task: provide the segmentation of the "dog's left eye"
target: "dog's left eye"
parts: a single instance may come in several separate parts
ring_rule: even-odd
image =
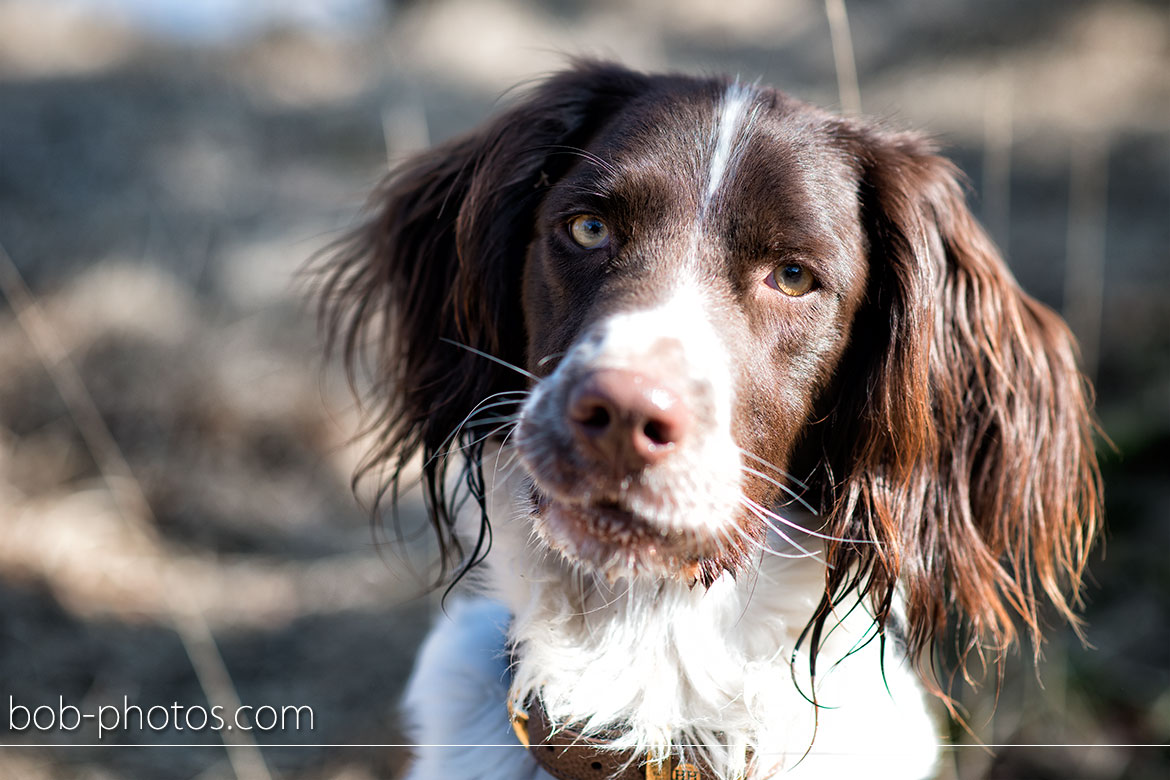
[[[815,279],[810,271],[804,266],[797,264],[786,264],[775,268],[765,281],[767,285],[791,297],[797,297],[802,296],[812,290],[815,284]]]
[[[569,231],[572,238],[577,244],[587,249],[596,249],[605,246],[609,239],[609,229],[601,219],[594,215],[584,214],[574,217],[569,223]]]

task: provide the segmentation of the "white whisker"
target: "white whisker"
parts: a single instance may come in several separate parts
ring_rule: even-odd
[[[491,438],[507,428],[515,426],[515,420],[506,420],[504,423],[499,425],[487,433],[482,435],[475,439],[451,450],[452,453],[468,451],[476,445]],[[507,418],[497,418],[501,420]]]
[[[799,559],[812,558],[816,559],[819,554],[806,550],[800,553],[792,553],[786,552],[769,547],[766,543],[753,538],[743,529],[733,525],[732,528],[752,546],[764,554],[780,558]],[[800,546],[785,536],[785,540],[799,548]],[[729,543],[733,540],[727,535],[725,540]],[[726,535],[726,531],[721,532]]]
[[[779,536],[786,542],[804,553],[803,557],[819,558],[819,554],[809,551],[797,542],[785,532],[773,524],[769,518],[769,515],[775,516],[750,499],[742,496],[741,503],[764,522],[767,527]],[[793,525],[794,529],[801,527]]]
[[[488,402],[500,397],[512,395],[526,396],[529,391],[525,390],[514,390],[510,391],[503,391],[488,396],[479,402],[451,432],[436,449],[433,455],[424,463],[424,468],[438,458],[442,456],[450,442],[454,439],[468,422],[478,413],[487,409],[518,403],[520,399],[501,401],[489,404]]]
[[[515,414],[479,419],[470,421],[464,425],[464,430],[477,428],[488,425],[504,422],[518,422],[520,418],[519,412]]]
[[[869,540],[860,540],[837,537],[821,533],[804,527],[766,508],[744,495],[741,500],[752,508],[774,520],[801,532],[822,540],[858,544],[878,544]]]
[[[441,336],[439,340],[461,348],[513,370],[533,380],[538,380],[538,377],[524,369],[500,358],[470,346]]]
[[[819,514],[812,506],[793,490],[777,480],[759,471],[746,466],[741,466],[741,470],[765,480],[791,496],[793,500],[797,502],[815,516]]]
[[[795,484],[799,488],[806,491],[809,489],[808,485],[804,482],[798,479],[793,475],[785,470],[765,459],[743,448],[738,448],[740,454],[749,458],[766,467],[776,471],[779,475]]]

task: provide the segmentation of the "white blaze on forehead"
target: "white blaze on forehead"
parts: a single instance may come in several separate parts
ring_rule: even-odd
[[[756,93],[751,87],[735,82],[728,87],[723,96],[718,111],[715,143],[709,163],[707,184],[702,203],[702,210],[704,211],[737,161],[742,147],[741,136],[750,123],[749,108]]]

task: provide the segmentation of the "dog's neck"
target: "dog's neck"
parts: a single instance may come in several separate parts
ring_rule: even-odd
[[[815,690],[810,679],[807,642],[797,643],[825,590],[825,568],[816,539],[808,535],[799,543],[813,555],[796,557],[758,553],[758,568],[721,577],[708,588],[678,580],[620,579],[612,584],[571,564],[536,540],[524,508],[527,485],[515,474],[488,495],[494,546],[479,577],[486,592],[509,607],[512,617],[508,635],[513,654],[511,700],[517,707],[538,696],[551,719],[589,731],[617,728],[621,735],[611,746],[662,757],[678,745],[704,745],[710,762],[732,777],[743,770],[748,750],[779,765],[793,766],[811,746],[830,749],[826,714],[810,702],[833,708],[848,704],[857,715],[871,714],[873,704],[859,698],[889,699],[882,682],[879,654],[872,618],[864,607],[847,604],[820,652]],[[886,662],[887,673],[894,672],[895,687],[905,688],[920,720],[924,717],[920,695],[897,658]],[[852,753],[857,741],[842,732]]]
[[[781,597],[774,588],[757,588],[759,576],[773,578],[774,571],[746,575],[737,581],[727,574],[706,589],[674,581],[621,580],[612,585],[567,569],[555,559],[547,558],[524,573],[528,592],[509,603],[514,618],[509,633],[515,656],[511,697],[518,704],[538,694],[547,713],[558,722],[577,724],[587,733],[617,726],[622,735],[613,746],[663,756],[679,744],[727,745],[727,764],[743,763],[747,748],[759,741],[766,722],[775,721],[775,701],[754,701],[752,688],[762,680],[783,676],[783,690],[790,692],[789,735],[802,734],[807,747],[813,736],[813,710],[792,681],[799,680],[805,696],[813,696],[806,669],[789,665],[798,637],[823,585],[823,567],[787,561],[785,578],[794,589]]]

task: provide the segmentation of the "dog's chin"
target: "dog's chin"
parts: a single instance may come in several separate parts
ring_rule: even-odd
[[[592,571],[612,581],[622,577],[642,577],[677,580],[689,585],[701,581],[709,582],[720,573],[731,568],[727,563],[729,551],[714,539],[706,539],[694,532],[668,530],[660,521],[638,515],[615,502],[583,503],[560,500],[534,490],[532,513],[536,532],[542,541],[570,562]]]

